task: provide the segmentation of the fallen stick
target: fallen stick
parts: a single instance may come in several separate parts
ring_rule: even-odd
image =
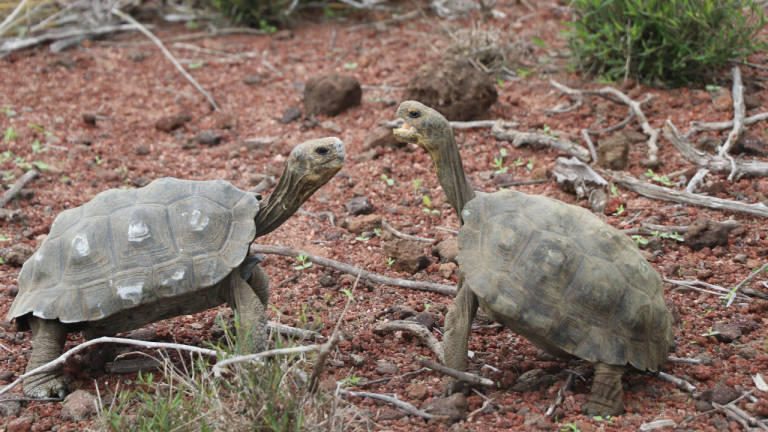
[[[382,222],[382,227],[396,237],[403,239],[416,241],[419,242],[429,243],[431,244],[436,242],[436,239],[432,239],[420,237],[403,233],[394,229],[383,217]]]
[[[383,333],[397,331],[405,331],[413,333],[428,348],[434,353],[440,362],[444,362],[444,351],[442,343],[438,341],[436,337],[424,325],[414,321],[400,320],[396,320],[383,323],[378,326],[374,329],[374,333]]]
[[[275,349],[247,355],[242,355],[226,358],[213,365],[212,371],[215,377],[219,377],[225,367],[237,363],[250,362],[276,356],[292,354],[297,354],[311,352],[320,350],[323,346],[320,344],[316,344],[312,345],[300,346]]]
[[[735,300],[737,291],[746,283],[760,273],[766,269],[768,269],[768,263],[765,263],[758,269],[753,272],[744,279],[730,291],[729,295],[729,299],[727,303],[726,302],[726,307],[730,307],[734,300]]]
[[[324,339],[323,335],[315,331],[297,328],[278,323],[268,322],[267,325],[267,329],[278,333],[285,336],[296,337],[303,339]]]
[[[336,391],[339,395],[350,397],[366,397],[383,401],[393,405],[409,414],[418,416],[429,420],[437,418],[441,417],[433,415],[418,409],[410,403],[397,399],[393,397],[375,393],[367,392],[360,392],[347,390],[341,387],[338,383]]]
[[[690,122],[690,129],[683,136],[687,138],[693,134],[700,131],[718,131],[734,127],[732,119],[731,121],[719,122],[704,122],[694,121]],[[744,119],[744,125],[749,125],[768,119],[768,112],[764,112],[748,117]]]
[[[212,96],[205,90],[201,86],[184,68],[173,56],[167,49],[159,38],[158,38],[153,34],[143,25],[130,16],[116,8],[112,8],[111,13],[130,23],[146,36],[154,42],[163,53],[180,72],[208,101],[216,111],[222,111],[216,103]]]
[[[11,186],[0,198],[0,209],[2,208],[16,196],[26,184],[35,178],[39,175],[38,171],[34,169],[30,169]]]
[[[768,217],[768,207],[761,203],[747,204],[741,202],[728,200],[710,196],[671,189],[644,182],[636,179],[626,174],[612,171],[611,175],[615,182],[629,190],[650,198],[695,205],[709,208],[742,212],[756,215],[764,217]]]
[[[419,360],[423,366],[452,377],[458,380],[474,385],[489,387],[496,387],[496,383],[489,379],[467,372],[454,369],[441,364],[436,363],[428,359],[422,357]]]
[[[687,381],[676,377],[672,375],[660,371],[658,373],[658,377],[665,381],[671,382],[676,385],[680,389],[692,393],[696,391],[696,387]]]
[[[526,144],[531,145],[548,146],[562,151],[584,162],[590,161],[590,151],[576,144],[569,140],[542,134],[526,132],[522,132],[503,128],[499,122],[491,128],[491,135],[498,140],[509,141],[516,148]]]
[[[646,223],[641,223],[640,227],[631,228],[620,230],[627,235],[638,234],[651,235],[663,232],[668,233],[685,233],[690,229],[689,225],[685,226],[669,225],[669,226]],[[720,225],[729,229],[729,230],[737,228],[741,226],[739,222],[730,219],[719,223]]]
[[[438,293],[450,296],[455,296],[456,292],[456,286],[427,282],[423,282],[389,277],[377,274],[351,265],[327,258],[321,257],[301,250],[283,246],[278,246],[258,244],[251,244],[251,251],[255,253],[273,254],[291,257],[295,257],[299,255],[304,255],[308,261],[346,273],[376,283]]]
[[[0,35],[3,35],[19,13],[27,6],[28,0],[22,0],[17,6],[11,13],[11,14],[6,17],[0,25]]]
[[[135,30],[133,25],[128,24],[126,25],[111,25],[99,27],[91,29],[81,29],[69,30],[53,33],[47,33],[39,36],[20,39],[10,38],[5,40],[0,46],[0,52],[10,52],[31,47],[47,41],[63,39],[84,35],[89,36],[93,36],[122,31]]]
[[[686,160],[698,166],[713,172],[723,172],[731,170],[736,173],[736,178],[743,175],[768,177],[768,163],[757,160],[746,161],[740,160],[734,160],[735,167],[734,171],[730,161],[727,159],[716,155],[712,155],[697,149],[683,136],[671,121],[667,120],[663,128],[664,135],[676,148]]]
[[[733,79],[732,96],[734,111],[733,126],[725,142],[719,149],[717,156],[718,159],[726,159],[731,170],[727,180],[732,181],[737,173],[737,168],[736,163],[733,157],[729,155],[729,151],[737,139],[741,136],[744,126],[745,108],[743,96],[743,87],[739,68],[736,65],[732,70]],[[709,171],[707,167],[698,170],[686,187],[686,191],[692,193],[694,192],[698,184]]]
[[[646,165],[651,166],[658,164],[658,147],[657,143],[659,135],[659,130],[651,127],[647,118],[641,108],[641,105],[655,96],[651,95],[647,96],[644,100],[640,101],[633,100],[619,90],[610,87],[606,87],[596,90],[585,90],[573,89],[550,79],[550,84],[559,90],[567,94],[579,96],[586,94],[596,95],[610,99],[611,96],[615,97],[622,103],[628,106],[631,112],[633,112],[644,133],[649,136],[647,143],[648,149],[648,157]]]
[[[556,397],[552,403],[545,412],[545,416],[551,416],[554,412],[557,406],[558,406],[563,402],[564,398],[564,392],[568,390],[573,380],[574,375],[573,373],[569,373],[567,378],[565,382],[562,387],[558,391]]]

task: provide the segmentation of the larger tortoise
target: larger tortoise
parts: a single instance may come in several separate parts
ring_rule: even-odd
[[[237,310],[244,328],[252,331],[255,349],[262,350],[266,342],[266,307],[269,295],[268,277],[255,265],[259,260],[248,256],[249,245],[254,238],[271,232],[293,214],[299,206],[341,169],[345,154],[343,144],[337,137],[309,140],[293,148],[276,189],[264,201],[223,181],[196,181],[162,178],[136,190],[109,190],[102,192],[82,206],[61,212],[54,221],[48,236],[39,249],[24,265],[18,279],[19,292],[9,312],[9,318],[15,319],[18,329],[32,329],[32,351],[27,367],[29,371],[56,358],[61,352],[67,333],[81,330],[87,338],[130,330],[161,319],[198,312],[226,302]],[[32,376],[24,381],[24,392],[31,397],[63,396],[66,392],[64,381],[56,370]]]
[[[440,182],[462,223],[458,239],[460,279],[457,296],[446,317],[444,344],[446,366],[461,370],[466,368],[468,339],[472,321],[479,306],[493,319],[525,337],[548,353],[560,357],[577,356],[595,364],[595,376],[590,398],[585,408],[589,414],[616,415],[623,412],[621,377],[627,365],[642,370],[656,371],[666,360],[673,337],[670,314],[665,306],[662,282],[658,274],[645,260],[629,238],[585,209],[538,195],[528,195],[510,190],[487,194],[474,192],[466,178],[450,125],[440,113],[415,101],[404,101],[397,112],[406,125],[393,131],[399,140],[418,144],[431,155]],[[447,393],[459,391],[460,383],[449,379],[446,384]]]

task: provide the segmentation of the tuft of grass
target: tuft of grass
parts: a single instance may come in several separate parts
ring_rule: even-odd
[[[159,359],[164,366],[161,374],[139,374],[137,386],[130,390],[117,391],[110,405],[101,409],[97,421],[98,430],[136,432],[204,431],[261,431],[265,432],[304,431],[341,431],[362,429],[362,417],[355,407],[346,403],[333,393],[309,391],[308,378],[312,371],[312,354],[293,354],[256,363],[238,363],[228,367],[228,373],[217,377],[212,372],[209,362],[203,358],[188,358],[174,363],[168,358]],[[224,338],[215,346],[225,355],[239,354],[247,349],[250,334],[245,331],[241,337],[227,325],[221,324],[225,331]],[[345,384],[354,384],[350,378]]]
[[[735,59],[743,59],[749,54],[766,48],[766,43],[756,36],[765,24],[765,17],[759,5],[753,0],[575,0],[570,3],[574,13],[574,19],[567,34],[576,66],[614,82],[631,76],[650,83],[661,82],[677,85],[706,80],[718,68]]]

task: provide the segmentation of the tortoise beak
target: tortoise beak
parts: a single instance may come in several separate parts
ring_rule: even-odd
[[[420,136],[417,132],[415,128],[406,121],[401,127],[395,128],[393,129],[393,133],[396,139],[401,142],[419,144],[419,140]]]

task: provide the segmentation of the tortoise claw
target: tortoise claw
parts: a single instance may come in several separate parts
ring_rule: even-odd
[[[24,381],[24,392],[28,397],[41,399],[54,398],[63,399],[68,393],[68,387],[61,377],[57,375],[47,374],[41,374],[41,375],[31,377]]]

